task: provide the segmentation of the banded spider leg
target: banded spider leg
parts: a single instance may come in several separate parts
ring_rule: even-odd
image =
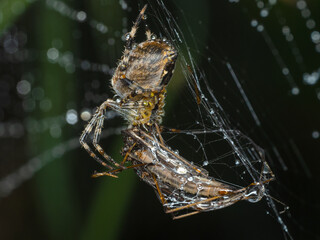
[[[120,168],[124,168],[111,157],[105,153],[103,149],[99,144],[99,140],[103,126],[104,118],[104,114],[106,109],[111,107],[112,106],[117,105],[117,103],[110,99],[108,99],[100,105],[100,106],[96,111],[92,118],[84,130],[80,138],[80,143],[85,149],[89,154],[92,157],[100,164],[105,167],[110,168],[108,169],[113,170],[115,166]],[[94,129],[94,135],[92,143],[96,151],[97,150],[109,164],[99,158],[91,149],[89,145],[86,140],[88,136],[89,136],[93,129]],[[107,174],[113,177],[115,177],[115,175],[111,174]]]

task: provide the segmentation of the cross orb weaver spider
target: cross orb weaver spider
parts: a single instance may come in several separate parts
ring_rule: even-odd
[[[260,180],[245,187],[236,187],[219,181],[209,176],[206,170],[191,163],[170,149],[165,143],[161,135],[161,130],[160,126],[164,113],[163,109],[167,85],[172,77],[178,54],[174,47],[167,41],[156,38],[146,26],[146,40],[138,44],[134,42],[139,23],[146,20],[144,15],[147,5],[145,5],[138,16],[130,32],[125,35],[126,43],[123,55],[111,80],[112,87],[116,94],[113,99],[108,99],[100,105],[80,137],[80,143],[90,155],[98,162],[109,169],[108,171],[94,174],[93,177],[106,176],[117,177],[117,173],[129,168],[134,168],[140,178],[154,188],[156,193],[167,213],[171,213],[175,219],[192,215],[201,212],[223,208],[241,200],[247,200],[253,202],[259,201],[264,196],[265,190],[265,184],[273,179],[273,175],[267,164],[263,163],[263,171],[267,174],[261,174]],[[107,155],[99,144],[99,137],[102,130],[107,107],[119,113],[129,124],[128,128],[122,132],[124,140],[124,145],[122,152],[124,159],[120,164]],[[92,144],[97,152],[102,156],[105,161],[101,160],[89,146],[86,139],[93,130],[94,132]],[[126,162],[131,162],[131,166],[125,166]]]
[[[144,13],[147,6],[146,4],[141,11],[130,32],[125,35],[126,43],[124,53],[119,63],[111,80],[112,88],[116,93],[114,100],[108,99],[100,105],[96,112],[80,137],[80,143],[94,159],[104,166],[114,170],[114,166],[125,169],[125,167],[116,162],[109,156],[104,151],[98,142],[103,126],[105,110],[109,108],[113,109],[126,119],[129,123],[129,128],[137,126],[146,128],[161,124],[164,113],[163,109],[166,90],[166,87],[172,75],[177,57],[177,52],[167,41],[158,39],[151,32],[147,27],[146,34],[147,40],[137,45],[134,42],[135,37],[140,21],[145,19]],[[85,140],[94,128],[94,134],[93,145],[109,164],[101,160],[91,149]]]

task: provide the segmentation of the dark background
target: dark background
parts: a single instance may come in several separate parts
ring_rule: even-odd
[[[79,116],[84,109],[92,110],[112,94],[109,81],[111,75],[94,69],[93,63],[105,64],[114,69],[121,55],[124,43],[120,38],[130,27],[145,2],[108,1],[64,1],[69,8],[87,12],[87,18],[104,23],[109,29],[103,34],[86,22],[82,23],[71,19],[73,15],[66,10],[65,15],[51,7],[52,1],[1,1],[0,6],[0,121],[0,180],[11,173],[21,174],[18,169],[36,156],[45,165],[28,180],[7,196],[0,198],[0,239],[235,239],[285,239],[280,225],[272,215],[265,201],[254,204],[243,202],[221,210],[200,214],[174,222],[165,213],[150,187],[140,181],[132,170],[121,173],[119,179],[102,178],[92,179],[91,174],[99,167],[78,144],[77,140],[86,123]],[[259,17],[258,2],[242,1],[235,3],[220,1],[164,1],[167,7],[180,27],[195,61],[212,85],[215,95],[225,110],[231,123],[265,149],[272,169],[275,173],[277,180],[270,184],[271,195],[288,205],[291,209],[282,215],[294,239],[319,239],[319,179],[318,175],[320,158],[319,131],[319,82],[312,85],[303,83],[303,72],[311,73],[320,67],[320,56],[310,38],[311,31],[319,30],[320,18],[319,1],[306,1],[316,23],[315,29],[308,30],[295,1],[278,1],[267,18]],[[182,119],[178,106],[195,100],[185,98],[188,89],[178,68],[168,90],[167,112],[164,125],[179,128],[193,125],[196,118]],[[153,0],[148,7],[148,20],[151,29],[158,34],[166,26],[163,17],[164,8]],[[261,123],[257,125],[226,68],[226,62],[230,62]],[[101,139],[101,144],[109,154],[120,161],[121,136],[113,136]],[[282,24],[289,26],[303,60],[297,64],[292,54],[292,44],[286,41],[282,33]],[[292,87],[282,73],[282,67],[271,52],[276,50],[289,70],[299,89],[299,95],[292,94]],[[275,46],[270,48],[266,42],[267,37],[249,25],[254,18],[262,23]],[[32,87],[27,95],[17,93],[17,84],[22,80],[27,80]],[[68,124],[65,120],[66,112],[71,109],[77,110],[79,121],[75,124]],[[51,47],[57,48],[62,59],[54,63],[48,61],[47,54]],[[105,129],[113,129],[126,123],[116,118],[105,123]],[[197,111],[190,106],[190,112],[196,115]],[[57,9],[68,9],[56,4]],[[122,9],[121,4],[128,4],[127,8]],[[279,155],[275,153],[274,148],[278,149]],[[76,66],[69,66],[72,61]],[[185,151],[181,145],[180,152]]]

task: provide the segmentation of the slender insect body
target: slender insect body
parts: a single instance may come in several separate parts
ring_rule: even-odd
[[[158,141],[156,136],[150,137],[150,135],[136,128],[123,131],[124,139],[125,143],[130,147],[134,143],[136,144],[129,154],[129,159],[136,165],[143,163],[146,165],[135,168],[139,177],[150,185],[154,187],[155,191],[159,198],[163,203],[164,207],[167,212],[171,209],[178,209],[185,206],[190,205],[191,211],[210,211],[226,207],[233,204],[238,201],[243,200],[247,200],[251,202],[259,201],[264,194],[264,185],[254,184],[248,187],[238,188],[221,182],[209,176],[206,170],[190,163],[179,155],[170,150],[167,146]],[[157,182],[153,181],[156,176]],[[157,190],[161,188],[161,192]]]

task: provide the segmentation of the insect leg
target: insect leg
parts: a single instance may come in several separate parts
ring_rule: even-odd
[[[129,155],[136,144],[135,142],[129,149],[126,153],[124,158],[122,162],[121,161],[121,165],[124,165],[125,161],[126,162]]]
[[[147,165],[144,163],[142,164],[137,164],[129,166],[130,167],[120,168],[116,169],[105,172],[98,172],[92,175],[92,177],[96,178],[97,177],[106,176],[110,176],[116,178],[117,178],[119,177],[113,174],[116,173],[123,171],[124,170],[125,170],[133,168],[141,167]]]
[[[161,201],[163,205],[167,202],[166,201],[162,193],[157,181],[155,174],[152,174],[153,179],[155,183],[157,191],[159,195]]]
[[[176,216],[173,217],[173,220],[179,219],[193,215],[200,213],[202,211],[192,211],[194,212],[187,213],[182,215]]]
[[[166,213],[171,213],[179,211],[184,209],[189,208],[202,203],[208,202],[221,198],[221,196],[217,196],[213,197],[203,200],[195,202],[191,204],[190,204],[184,206],[171,209],[167,210]]]
[[[159,139],[162,145],[163,144],[164,146],[164,141],[161,134],[161,131],[157,123],[155,123],[156,130],[158,134]]]
[[[95,177],[108,176],[116,178],[117,178],[119,177],[111,173],[107,172],[97,172],[95,173],[90,177],[97,178]]]

